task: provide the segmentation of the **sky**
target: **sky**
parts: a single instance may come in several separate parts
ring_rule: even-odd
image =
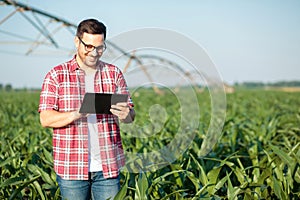
[[[280,81],[300,80],[300,0],[209,0],[163,1],[159,0],[145,1],[130,0],[126,1],[119,1],[113,0],[109,1],[95,0],[75,1],[59,0],[24,0],[19,1],[76,24],[85,18],[94,17],[105,23],[108,29],[108,37],[112,37],[121,33],[137,29],[150,27],[171,30],[184,35],[202,47],[213,62],[223,81],[229,84],[248,81],[262,82],[266,83]],[[56,65],[69,59],[73,56],[28,56],[1,51],[1,44],[4,48],[0,38],[0,54],[1,63],[0,84],[10,84],[14,87],[41,87],[42,81],[47,71]],[[15,29],[25,27],[19,34],[34,34],[33,29],[28,26],[17,20],[7,20],[5,26]],[[0,5],[0,21],[11,8]],[[69,36],[69,44],[73,48],[72,44],[73,38]],[[18,45],[11,48],[19,49]],[[3,23],[0,28],[3,32]]]

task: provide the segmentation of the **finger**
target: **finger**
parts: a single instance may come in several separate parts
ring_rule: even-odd
[[[130,107],[126,104],[127,105],[123,104],[125,105],[112,105],[111,108],[113,109],[120,110],[124,112],[128,112],[129,108]]]
[[[118,110],[114,109],[110,109],[110,111],[112,114],[117,116],[118,118],[121,114],[122,113]]]
[[[126,107],[128,107],[128,106],[127,102],[119,102],[115,105],[119,106]]]

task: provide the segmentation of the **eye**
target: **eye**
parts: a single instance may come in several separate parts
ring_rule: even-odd
[[[89,44],[87,44],[86,47],[86,49],[91,50],[95,49],[94,48],[94,46]]]
[[[96,50],[100,50],[104,49],[104,46],[103,45],[96,47],[98,49]]]

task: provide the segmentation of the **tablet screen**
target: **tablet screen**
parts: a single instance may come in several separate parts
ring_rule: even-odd
[[[126,94],[117,94],[97,93],[86,93],[84,97],[83,102],[79,111],[79,113],[83,113],[102,114],[112,114],[110,111],[111,105],[113,105],[119,102],[127,102],[128,100],[128,95]]]

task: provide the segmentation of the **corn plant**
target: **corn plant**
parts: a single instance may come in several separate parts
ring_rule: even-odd
[[[200,157],[199,152],[209,126],[211,109],[209,92],[205,91],[197,94],[200,110],[199,126],[191,143],[185,151],[177,158],[169,164],[162,167],[143,170],[142,161],[129,159],[125,168],[134,165],[141,166],[141,170],[132,174],[122,170],[121,177],[122,188],[115,199],[126,200],[161,199],[167,200],[224,199],[234,200],[239,199],[300,199],[300,93],[288,93],[276,91],[250,90],[241,91],[227,95],[227,109],[226,118],[221,138],[208,155]],[[0,144],[0,199],[59,199],[59,189],[56,182],[52,158],[52,130],[40,127],[38,110],[39,92],[0,92],[0,131],[1,135]],[[131,129],[131,125],[124,125],[122,132],[123,145],[125,152],[136,153],[147,153],[164,147],[176,136],[181,118],[180,113],[180,105],[172,93],[166,92],[162,95],[157,95],[150,89],[139,90],[139,95],[132,94],[137,115],[134,123],[142,128],[136,129]],[[163,122],[151,120],[149,114],[150,109],[161,118]],[[152,105],[159,105],[165,109],[163,112]],[[144,137],[133,137],[132,134],[139,136]],[[194,131],[188,129],[184,131]]]

